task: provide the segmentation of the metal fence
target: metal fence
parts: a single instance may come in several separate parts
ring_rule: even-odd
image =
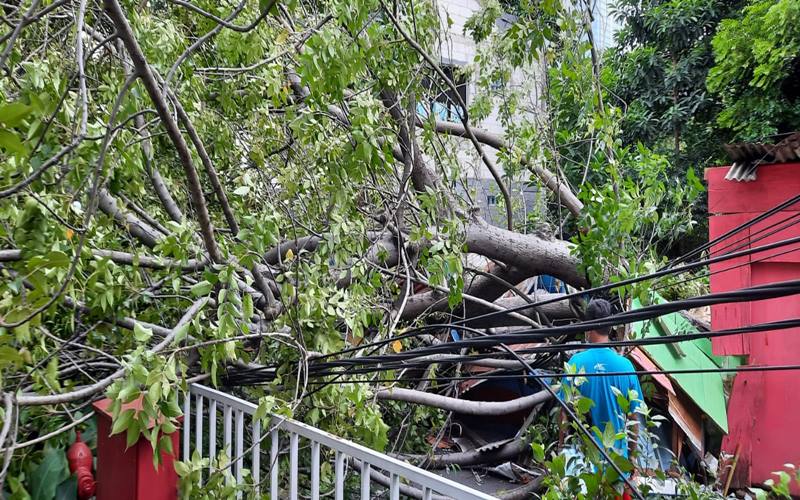
[[[494,497],[439,476],[430,472],[294,420],[273,416],[268,429],[262,431],[261,422],[253,417],[258,406],[250,402],[199,384],[191,384],[189,393],[184,400],[184,419],[182,433],[182,456],[185,461],[196,450],[203,458],[210,458],[210,468],[217,466],[214,460],[223,449],[231,459],[230,471],[239,484],[243,484],[245,471],[250,471],[248,481],[256,493],[268,491],[271,499],[287,498],[297,500],[301,495],[316,500],[321,496],[321,459],[330,466],[334,476],[328,484],[336,500],[355,498],[419,498],[425,500],[452,498],[462,500],[488,500]],[[288,467],[288,471],[280,471],[281,462]]]

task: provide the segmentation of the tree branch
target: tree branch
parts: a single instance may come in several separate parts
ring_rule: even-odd
[[[531,168],[548,189],[555,193],[559,201],[577,218],[583,210],[583,204],[572,191],[567,183],[548,170],[538,165],[530,163],[527,158],[522,157],[523,164]],[[509,150],[508,146],[502,136],[486,131],[472,128],[476,140],[497,150]],[[434,124],[434,130],[439,133],[461,137],[469,137],[468,132],[461,124],[436,120]],[[426,122],[417,119],[417,126],[424,127]]]
[[[181,163],[186,174],[188,186],[198,221],[205,248],[214,262],[219,262],[223,260],[218,248],[214,235],[214,229],[209,214],[207,205],[200,181],[187,144],[170,112],[156,80],[150,68],[122,9],[117,0],[104,0],[105,7],[117,30],[130,56],[134,66],[144,85],[171,140],[176,148]]]
[[[90,397],[110,386],[115,380],[125,375],[127,369],[121,369],[94,384],[67,393],[52,395],[22,394],[17,397],[17,403],[21,406],[50,405],[70,402]],[[207,296],[196,301],[186,312],[172,330],[164,337],[162,341],[150,349],[150,353],[157,354],[169,345],[183,326],[189,323],[194,317],[205,305],[209,300]]]
[[[375,394],[378,400],[388,400],[401,401],[433,407],[466,415],[481,416],[492,416],[505,415],[532,408],[550,399],[552,395],[547,391],[542,391],[523,397],[508,401],[497,402],[475,401],[464,400],[410,389],[398,388],[390,388],[388,389],[378,389]]]

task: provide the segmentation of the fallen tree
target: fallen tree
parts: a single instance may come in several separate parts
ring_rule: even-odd
[[[439,14],[433,4],[334,3],[241,3],[231,7],[209,1],[164,3],[81,0],[3,7],[13,32],[2,37],[0,93],[6,102],[0,110],[0,220],[2,224],[0,319],[5,422],[24,411],[34,416],[3,431],[0,445],[9,454],[0,479],[24,472],[9,455],[44,436],[63,446],[64,432],[77,426],[73,411],[106,394],[127,402],[144,395],[147,410],[177,419],[177,390],[188,377],[209,378],[215,384],[228,366],[265,367],[287,377],[273,389],[285,406],[298,412],[336,406],[344,399],[357,406],[374,388],[376,398],[489,415],[535,406],[548,395],[538,394],[510,403],[470,403],[419,391],[339,384],[314,392],[307,387],[307,365],[314,356],[356,351],[365,342],[394,337],[404,329],[430,321],[473,316],[551,297],[514,288],[529,277],[547,273],[579,289],[589,284],[585,263],[562,229],[560,239],[537,232],[525,221],[514,221],[508,181],[513,177],[541,186],[541,218],[562,228],[584,215],[584,207],[556,163],[532,154],[516,136],[502,137],[482,130],[463,101],[458,124],[427,118],[436,87],[455,88],[434,51],[441,40]],[[344,412],[329,411],[320,425],[376,446],[384,446],[387,432],[379,406],[359,406],[358,425]],[[473,168],[487,168],[505,201],[505,228],[489,225],[471,200],[466,180]],[[564,302],[504,315],[502,320],[471,325],[477,328],[538,324],[576,316],[574,305]],[[491,263],[486,269],[468,271],[467,254],[476,254]],[[400,338],[387,349],[401,350],[419,341]],[[442,342],[441,331],[422,342]]]

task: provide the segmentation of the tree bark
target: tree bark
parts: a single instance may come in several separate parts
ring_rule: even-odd
[[[579,216],[583,208],[583,204],[572,191],[566,182],[558,178],[555,174],[543,167],[532,163],[523,157],[522,163],[533,171],[550,191],[556,194],[559,200],[575,217]],[[473,128],[472,131],[478,141],[498,150],[509,149],[503,136],[486,131]],[[434,131],[464,138],[468,138],[467,130],[461,124],[436,120]],[[423,127],[425,122],[417,121],[418,126]]]
[[[474,216],[466,227],[466,244],[469,251],[507,264],[527,273],[526,277],[542,274],[552,275],[576,287],[583,287],[589,285],[585,275],[579,271],[579,260],[571,252],[570,244],[560,240],[548,240],[532,235],[526,235],[491,226],[483,220]]]
[[[405,455],[400,458],[411,461],[422,461],[418,466],[425,469],[441,469],[455,465],[462,466],[487,465],[501,463],[515,459],[522,454],[530,452],[530,445],[526,439],[517,439],[495,447],[497,443],[471,451],[434,455]],[[491,447],[494,449],[483,451],[481,448]]]
[[[509,401],[497,402],[471,401],[448,397],[410,389],[398,388],[381,389],[376,392],[376,397],[381,400],[405,401],[414,404],[420,404],[462,414],[478,416],[491,416],[504,415],[532,408],[550,399],[552,395],[547,391],[541,391],[534,394]]]

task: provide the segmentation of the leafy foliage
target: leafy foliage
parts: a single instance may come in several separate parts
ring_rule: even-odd
[[[718,117],[720,126],[733,130],[739,140],[760,139],[771,135],[793,131],[800,127],[800,88],[797,83],[800,72],[800,29],[795,21],[800,13],[800,3],[793,0],[751,2],[742,12],[741,16],[723,21],[713,40],[715,64],[708,74],[708,89],[720,96],[725,107]]]
[[[616,36],[618,45],[606,54],[608,63],[604,76],[610,89],[609,98],[625,109],[623,124],[623,139],[626,144],[641,142],[659,153],[669,156],[673,163],[673,173],[680,175],[689,167],[702,168],[712,161],[720,160],[721,144],[727,137],[715,127],[715,119],[721,108],[720,101],[706,90],[705,79],[714,63],[710,36],[722,19],[736,13],[741,3],[715,0],[622,0],[616,4],[616,13],[624,22],[623,28]]]

